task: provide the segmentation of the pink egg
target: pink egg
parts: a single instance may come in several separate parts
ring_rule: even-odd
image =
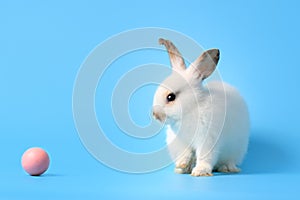
[[[35,147],[33,148],[31,148],[24,152],[21,162],[23,169],[29,174],[33,176],[38,176],[42,174],[48,169],[50,161],[47,152],[41,148]]]

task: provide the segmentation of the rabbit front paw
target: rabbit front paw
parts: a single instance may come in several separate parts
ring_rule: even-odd
[[[203,166],[197,166],[193,168],[191,175],[194,176],[213,176],[211,167]]]
[[[191,173],[192,165],[191,167],[191,162],[188,160],[180,160],[182,161],[178,161],[176,162],[175,171],[174,169],[175,173],[182,174],[187,174]]]
[[[184,174],[190,174],[195,164],[195,158],[194,158],[192,153],[190,153],[183,157],[178,160],[177,161],[175,165],[175,173]]]

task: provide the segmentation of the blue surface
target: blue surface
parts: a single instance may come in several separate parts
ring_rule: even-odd
[[[117,197],[121,199],[130,198],[138,198],[151,199],[160,197],[178,199],[228,199],[255,199],[299,199],[299,152],[300,129],[299,124],[300,101],[299,90],[299,30],[298,3],[294,1],[212,1],[173,1],[169,3],[160,1],[141,2],[137,1],[115,2],[85,1],[80,3],[72,1],[0,1],[0,133],[0,154],[1,158],[0,173],[0,199],[93,199]],[[249,104],[252,124],[249,152],[242,166],[242,173],[234,175],[217,174],[213,177],[199,178],[174,174],[171,166],[156,172],[147,174],[128,174],[115,171],[101,164],[90,155],[81,144],[74,125],[72,113],[72,95],[75,78],[82,62],[94,47],[112,35],[130,29],[151,26],[169,28],[183,33],[194,39],[205,48],[218,47],[221,51],[222,57],[218,67],[224,80],[238,87]],[[23,172],[19,161],[23,152],[31,146],[40,146],[46,149],[51,157],[51,165],[46,174],[40,177],[30,177]],[[150,95],[142,90],[133,98],[142,109],[151,102]],[[162,63],[169,64],[165,54],[160,56]],[[139,123],[143,123],[138,116],[132,116]],[[146,100],[146,104],[137,102]],[[146,97],[140,99],[139,94]]]

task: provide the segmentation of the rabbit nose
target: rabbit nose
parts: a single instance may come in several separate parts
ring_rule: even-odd
[[[166,118],[166,115],[161,106],[154,106],[153,109],[153,117],[161,122],[164,122]]]

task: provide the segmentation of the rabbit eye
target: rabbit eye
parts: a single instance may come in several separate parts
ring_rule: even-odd
[[[167,101],[170,102],[175,100],[176,99],[176,95],[173,93],[171,93],[167,95]]]

